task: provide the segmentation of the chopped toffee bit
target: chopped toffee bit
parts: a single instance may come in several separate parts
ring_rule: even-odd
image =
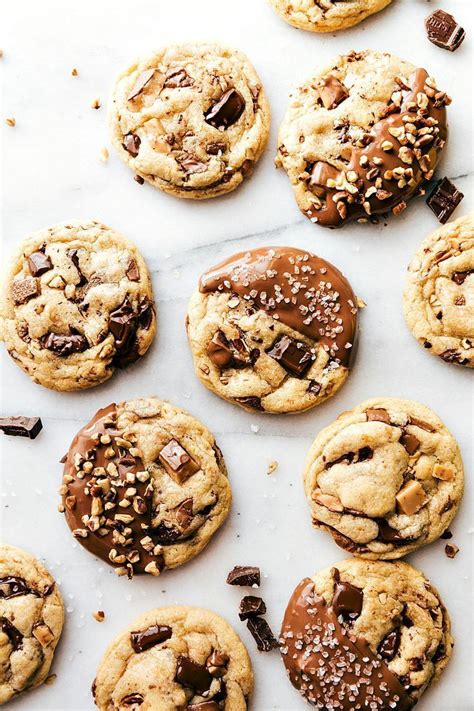
[[[416,513],[426,504],[428,499],[424,490],[420,483],[414,479],[406,483],[403,487],[396,495],[396,499],[398,507],[402,514],[410,516]]]
[[[313,363],[316,357],[315,353],[303,342],[296,341],[288,336],[283,335],[274,343],[271,349],[267,351],[268,355],[281,364],[284,369],[301,379],[307,372]]]
[[[205,114],[205,122],[218,129],[226,129],[233,125],[241,116],[245,109],[245,100],[236,89],[230,89],[222,95],[222,97],[215,103],[211,107]]]
[[[103,622],[105,619],[105,612],[101,610],[97,610],[99,611],[95,611],[93,614],[94,619],[98,622]]]
[[[429,15],[425,20],[425,25],[429,41],[442,48],[452,52],[459,48],[465,38],[465,30],[458,24],[453,16],[442,10],[438,10]]]
[[[459,191],[447,177],[439,181],[434,189],[429,196],[426,202],[434,213],[441,224],[445,224],[449,220],[453,213],[464,197],[464,194]]]
[[[254,566],[236,566],[229,573],[226,580],[227,584],[235,586],[256,587],[260,586],[261,577],[259,568]]]
[[[6,435],[26,437],[34,440],[43,428],[41,419],[37,417],[11,416],[13,417],[0,417],[0,431],[3,431]]]
[[[175,681],[202,694],[204,692],[208,691],[211,685],[213,678],[206,667],[193,661],[188,657],[179,655],[177,660],[177,664],[175,677]]]
[[[266,613],[266,607],[265,603],[262,598],[255,596],[245,596],[241,601],[239,609],[239,618],[243,621],[252,617],[261,616]]]
[[[156,645],[164,642],[171,638],[172,634],[172,628],[164,625],[153,625],[142,631],[135,631],[130,633],[130,641],[133,648],[136,653],[140,653]]]
[[[401,436],[399,441],[405,448],[409,455],[413,455],[420,446],[420,440],[412,434],[404,432]]]
[[[141,94],[144,89],[149,83],[153,77],[155,73],[155,69],[149,69],[140,73],[129,95],[127,100],[131,101]]]
[[[198,472],[200,468],[198,463],[193,459],[177,440],[173,439],[159,452],[159,460],[167,472],[178,484],[182,484],[191,476]]]
[[[100,108],[101,106],[101,100],[98,98],[97,98],[93,100],[90,107],[96,110]]]
[[[40,276],[51,269],[53,265],[50,259],[44,252],[39,251],[31,254],[28,258],[28,263],[31,275],[34,277]]]
[[[278,647],[278,643],[273,634],[268,624],[264,618],[254,616],[247,619],[247,626],[255,640],[259,651],[268,652]]]
[[[78,75],[78,70],[75,68],[74,67],[71,71],[71,75],[74,77],[77,77]]]
[[[101,161],[101,162],[105,163],[108,161],[109,157],[109,152],[107,148],[106,147],[102,147],[99,152],[99,157]]]
[[[454,544],[446,544],[445,549],[445,553],[448,558],[454,558],[460,550],[458,546]]]
[[[384,409],[373,409],[369,408],[366,412],[368,422],[369,421],[379,421],[391,425],[390,418],[388,412]]]
[[[49,686],[55,683],[55,682],[57,678],[57,674],[53,674],[55,673],[48,675],[44,682],[45,685]]]

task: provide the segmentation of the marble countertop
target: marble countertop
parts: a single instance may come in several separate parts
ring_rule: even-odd
[[[278,653],[260,654],[236,611],[243,591],[225,586],[226,573],[236,564],[258,564],[264,575],[261,593],[267,603],[269,623],[278,631],[287,601],[298,580],[345,557],[328,536],[312,530],[301,482],[302,461],[315,434],[344,410],[371,396],[388,395],[416,399],[435,409],[457,438],[466,464],[467,492],[452,530],[460,552],[453,561],[445,557],[443,540],[410,556],[409,561],[426,573],[440,591],[452,616],[456,641],[454,656],[442,679],[417,706],[421,711],[467,711],[473,707],[472,675],[467,662],[472,659],[472,373],[428,356],[415,342],[403,322],[401,299],[406,267],[419,242],[438,224],[421,198],[399,217],[379,226],[353,225],[331,232],[313,225],[298,212],[286,175],[273,167],[276,137],[291,88],[338,53],[368,47],[392,52],[428,69],[454,100],[449,110],[450,137],[438,174],[449,176],[466,195],[456,217],[472,209],[472,6],[468,0],[451,0],[442,4],[470,31],[462,47],[453,54],[431,45],[426,38],[422,19],[441,4],[422,0],[395,0],[388,9],[347,32],[320,36],[295,30],[278,19],[265,0],[170,2],[163,0],[84,0],[80,2],[17,0],[3,10],[1,44],[4,51],[2,117],[15,116],[15,129],[2,124],[2,234],[4,252],[31,230],[74,217],[95,218],[113,226],[136,242],[152,270],[159,322],[158,335],[147,357],[99,388],[75,394],[56,393],[32,384],[0,348],[2,413],[41,415],[45,428],[36,441],[1,437],[0,521],[2,538],[43,558],[60,585],[67,608],[65,629],[53,669],[58,680],[11,703],[17,711],[93,711],[90,685],[103,650],[116,633],[143,610],[172,603],[208,606],[231,622],[249,648],[257,679],[253,711],[287,711],[308,708],[287,681]],[[195,378],[183,328],[187,301],[203,269],[235,251],[268,244],[290,244],[312,250],[341,267],[367,305],[361,317],[361,337],[356,367],[344,388],[332,400],[302,416],[276,417],[245,413],[213,396]],[[198,559],[157,579],[121,579],[75,543],[57,509],[61,458],[76,431],[98,408],[113,401],[154,393],[190,410],[214,432],[226,458],[234,493],[234,506],[226,524]],[[137,182],[112,151],[107,164],[99,160],[100,149],[108,144],[104,105],[115,74],[136,57],[167,42],[212,39],[243,49],[253,61],[269,94],[273,117],[270,144],[253,177],[232,195],[205,202],[179,201]],[[91,616],[99,608],[107,613],[101,626]],[[278,471],[267,477],[267,465],[277,459]],[[98,96],[104,106],[96,111],[89,105]]]

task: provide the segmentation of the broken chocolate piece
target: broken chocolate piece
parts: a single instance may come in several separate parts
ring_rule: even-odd
[[[233,355],[227,339],[222,331],[217,331],[209,344],[207,350],[207,354],[212,362],[219,367],[223,368],[232,363],[233,359]]]
[[[317,100],[324,108],[331,110],[335,108],[350,95],[343,83],[340,82],[335,76],[329,75],[323,79],[318,84],[315,91]]]
[[[210,674],[215,678],[220,678],[224,676],[227,670],[227,665],[229,661],[229,656],[221,651],[214,650],[206,660],[206,666]]]
[[[130,281],[134,281],[136,282],[140,280],[140,275],[138,267],[135,259],[131,258],[126,269],[126,274]]]
[[[45,348],[53,352],[60,357],[66,357],[72,354],[85,351],[89,346],[87,339],[83,336],[78,334],[70,335],[61,335],[50,333],[45,339],[43,343]]]
[[[236,566],[229,573],[226,580],[227,584],[232,585],[239,586],[256,587],[260,587],[260,569],[255,566]]]
[[[450,218],[456,208],[465,196],[460,192],[447,177],[439,181],[434,189],[429,196],[426,201],[428,205],[434,213],[441,224],[445,224]]]
[[[306,344],[295,340],[284,334],[274,343],[270,350],[267,351],[268,355],[281,364],[283,368],[297,377],[302,378],[309,369],[314,361],[316,356]]]
[[[30,299],[39,295],[40,291],[39,281],[33,277],[27,277],[24,279],[16,279],[12,281],[11,292],[12,298],[15,304],[18,305],[26,303]]]
[[[177,507],[176,512],[176,520],[181,530],[186,530],[189,526],[193,518],[193,498],[187,498]]]
[[[435,432],[436,428],[430,424],[422,420],[417,419],[417,418],[410,416],[409,421],[410,424],[429,432]]]
[[[245,108],[245,100],[236,89],[230,89],[222,95],[222,96],[205,114],[205,122],[218,129],[226,129],[235,123],[241,116]]]
[[[159,452],[159,460],[169,475],[179,484],[181,484],[197,472],[200,468],[199,464],[193,459],[177,440],[173,439]]]
[[[369,421],[378,421],[382,422],[386,424],[391,424],[390,419],[388,412],[384,409],[380,408],[369,408],[366,412],[368,422]]]
[[[130,640],[133,648],[136,653],[140,653],[171,638],[172,634],[172,628],[165,625],[153,625],[142,631],[134,631],[130,633]]]
[[[416,436],[410,433],[404,432],[401,436],[399,441],[405,448],[409,455],[413,455],[416,451],[420,445],[420,442]]]
[[[253,396],[247,396],[245,397],[235,397],[234,400],[245,406],[258,411],[263,411],[263,407],[260,398]]]
[[[44,254],[44,252],[38,251],[31,254],[28,258],[28,263],[31,275],[34,277],[40,276],[51,269],[53,265],[49,257]]]
[[[130,133],[124,136],[123,145],[124,149],[133,157],[137,156],[139,152],[139,148],[141,143],[141,139],[136,134]]]
[[[16,576],[9,576],[0,578],[0,599],[8,600],[15,597],[31,594],[36,597],[40,597],[39,592],[30,588],[24,579]],[[44,591],[43,596],[48,595]]]
[[[474,269],[468,269],[470,270],[462,271],[458,271],[453,273],[451,278],[456,284],[461,285],[463,284],[466,279],[470,274],[474,273]]]
[[[12,646],[14,651],[16,651],[22,647],[23,641],[23,636],[19,630],[5,617],[0,617],[0,629],[8,638]]]
[[[122,367],[138,357],[134,352],[134,348],[137,325],[137,317],[127,297],[122,304],[117,309],[110,313],[109,322],[109,329],[115,340],[116,356],[116,360]]]
[[[255,640],[259,651],[267,652],[279,647],[278,643],[265,619],[261,617],[252,617],[247,620],[247,626]]]
[[[179,88],[188,87],[193,85],[193,81],[187,73],[185,69],[182,68],[177,70],[173,70],[167,73],[164,85],[165,88]]]
[[[241,601],[239,609],[239,618],[243,621],[252,617],[261,616],[266,613],[266,607],[265,603],[262,598],[255,596],[245,596]]]
[[[152,530],[152,536],[154,541],[164,546],[173,544],[182,537],[182,532],[171,524],[167,522],[163,521],[154,528]]]
[[[425,25],[429,41],[442,48],[452,52],[459,48],[466,36],[465,30],[458,24],[453,16],[442,10],[438,10],[429,15],[425,20]]]
[[[332,602],[332,606],[337,616],[349,617],[353,619],[357,617],[361,614],[363,602],[363,591],[347,582],[341,582],[339,570],[335,567],[332,572],[335,583],[335,588]]]
[[[6,435],[26,437],[34,440],[42,429],[42,420],[38,417],[11,416],[13,417],[0,417],[0,431],[3,431]]]
[[[400,641],[400,629],[398,628],[390,633],[383,639],[378,648],[378,653],[384,660],[389,661],[393,659],[397,652],[399,647]]]
[[[460,353],[454,349],[449,349],[439,354],[439,355],[445,362],[452,363],[456,363],[462,365],[468,364],[468,358],[462,358]]]
[[[447,557],[452,559],[456,556],[459,551],[459,547],[454,544],[446,544],[445,549],[445,553]]]
[[[200,693],[206,692],[210,688],[213,678],[205,666],[197,663],[185,656],[180,655],[177,660],[177,664],[175,678],[177,682]]]
[[[184,171],[189,174],[200,173],[207,171],[207,164],[198,158],[197,156],[190,153],[182,153],[176,156],[176,160]]]

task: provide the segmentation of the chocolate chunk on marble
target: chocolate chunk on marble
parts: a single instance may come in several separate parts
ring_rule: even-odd
[[[43,427],[41,419],[37,417],[12,416],[10,417],[0,417],[0,431],[3,431],[5,435],[27,437],[31,439],[35,439]]]
[[[259,587],[261,578],[259,568],[255,566],[235,566],[232,571],[229,572],[226,582],[230,585],[236,586]]]

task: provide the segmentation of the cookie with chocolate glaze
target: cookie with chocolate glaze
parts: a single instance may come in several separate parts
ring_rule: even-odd
[[[251,410],[273,413],[297,412],[311,408],[334,394],[342,385],[348,376],[357,335],[357,299],[348,281],[335,266],[311,253],[292,247],[266,247],[236,254],[209,270],[201,277],[198,289],[190,300],[187,319],[187,330],[197,375],[203,384],[221,397]]]
[[[62,597],[52,577],[43,565],[27,552],[7,544],[0,544],[0,706],[24,691],[41,685],[48,675],[62,630],[64,618],[64,609]]]
[[[342,711],[371,708],[383,711],[408,711],[414,707],[431,683],[438,680],[451,657],[453,644],[449,616],[436,590],[421,572],[403,562],[390,563],[347,559],[304,580],[296,588],[287,607],[281,631],[281,653],[290,681],[306,700],[322,711],[330,708]]]
[[[198,199],[211,198],[232,191],[251,174],[267,143],[270,120],[269,105],[260,80],[249,60],[242,52],[210,43],[194,43],[163,48],[152,55],[133,64],[118,77],[113,90],[109,114],[112,142],[122,159],[141,179],[170,194],[180,197]]]
[[[392,398],[377,398],[366,402],[340,415],[336,421],[319,432],[307,456],[304,472],[305,491],[310,508],[314,527],[330,532],[337,544],[357,556],[368,559],[396,559],[438,539],[451,523],[457,511],[463,494],[464,480],[463,464],[457,442],[437,415],[428,408],[416,402]]]
[[[427,352],[437,356],[447,362],[474,368],[474,212],[442,226],[423,241],[409,267],[404,297],[404,312],[407,323],[414,336]]]
[[[72,220],[31,234],[19,244],[4,275],[0,291],[0,336],[12,358],[35,382],[52,389],[62,391],[75,391],[95,386],[109,379],[117,368],[123,368],[145,354],[152,342],[156,329],[151,281],[145,262],[137,249],[128,239],[101,223],[89,220]]]
[[[250,659],[245,647],[230,625],[219,616],[207,610],[184,606],[171,606],[152,610],[140,616],[110,644],[100,664],[92,687],[96,706],[102,711],[144,707],[152,711],[241,711],[246,711],[248,699],[253,689],[253,674]]]
[[[432,177],[447,137],[446,106],[452,101],[445,93],[437,89],[435,81],[426,71],[389,54],[368,50],[340,56],[293,92],[290,105],[280,130],[276,166],[286,169],[300,210],[313,222],[326,227],[338,227],[352,220],[377,222],[377,215],[393,212],[396,216],[405,209],[410,198],[421,193],[423,184]]]
[[[155,397],[149,397],[110,405],[98,411],[92,419],[75,437],[65,458],[63,482],[60,488],[62,503],[60,507],[75,538],[90,552],[113,566],[118,575],[150,574],[156,576],[166,569],[180,566],[201,552],[228,515],[231,503],[231,491],[223,456],[211,433],[189,413]]]
[[[277,13],[287,22],[294,27],[315,32],[332,32],[342,30],[356,25],[371,15],[380,11],[390,4],[391,0],[270,0],[270,3]]]

